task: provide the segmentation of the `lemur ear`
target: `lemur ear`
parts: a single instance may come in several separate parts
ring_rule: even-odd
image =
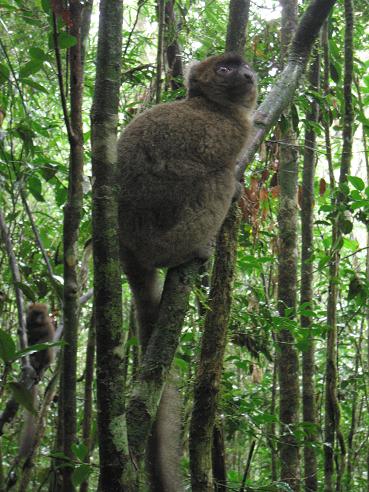
[[[196,70],[196,68],[200,63],[201,62],[197,60],[193,60],[186,65],[184,69],[184,80],[185,86],[188,90],[189,89],[191,81],[191,77],[193,77]]]

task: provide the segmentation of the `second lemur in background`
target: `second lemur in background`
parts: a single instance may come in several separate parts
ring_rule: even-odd
[[[33,303],[28,308],[26,319],[26,326],[28,342],[28,346],[54,341],[55,330],[48,313],[48,309],[45,304]],[[37,385],[46,370],[52,362],[54,358],[54,352],[53,348],[48,348],[34,353],[30,355],[30,362],[36,374],[36,380],[35,384],[31,389],[33,401],[33,406],[37,407]],[[21,434],[19,456],[25,459],[31,450],[34,443],[35,433],[35,416],[26,411],[25,416],[25,422]]]
[[[37,344],[51,342],[54,340],[55,330],[48,313],[48,307],[44,304],[33,303],[29,306],[26,319],[26,326],[28,342],[29,346]],[[45,370],[52,363],[54,356],[54,352],[53,347],[33,353],[30,357],[31,364],[40,378]]]

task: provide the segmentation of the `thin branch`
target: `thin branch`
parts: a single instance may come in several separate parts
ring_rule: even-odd
[[[123,51],[122,59],[124,63],[127,52],[131,42],[132,37],[137,25],[139,19],[139,15],[142,8],[145,4],[147,2],[140,0],[139,0],[136,13],[136,17],[133,24],[132,28],[128,36],[127,42]]]
[[[58,37],[57,18],[55,13],[53,13],[53,33],[54,47],[57,66],[57,73],[60,95],[63,113],[64,120],[68,135],[69,142],[74,141],[75,137],[72,129],[68,111],[66,97],[64,87],[63,74],[62,65],[59,46]]]
[[[18,332],[20,348],[23,350],[28,346],[25,317],[24,312],[24,301],[22,292],[19,286],[21,279],[20,273],[10,236],[9,235],[2,210],[0,210],[0,232],[5,245],[10,264],[14,286],[16,298],[18,317],[18,321],[19,325]],[[23,365],[29,365],[29,356],[22,358]]]
[[[46,265],[50,280],[56,294],[61,304],[63,304],[63,299],[61,293],[61,289],[59,288],[59,284],[55,281],[54,274],[51,263],[45,249],[40,235],[32,214],[32,212],[28,204],[25,194],[23,190],[21,190],[21,198],[30,222],[35,238],[37,244],[41,252],[43,258]]]
[[[11,72],[14,79],[14,82],[18,90],[23,107],[26,114],[28,115],[28,113],[24,98],[23,92],[19,84],[18,79],[15,72],[7,52],[6,48],[0,37],[0,45],[3,51],[5,57],[9,66],[9,68]]]

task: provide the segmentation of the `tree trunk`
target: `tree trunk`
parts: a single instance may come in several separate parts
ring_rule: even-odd
[[[325,437],[324,458],[325,484],[325,492],[333,492],[334,486],[334,460],[335,438],[339,441],[341,457],[340,465],[337,475],[336,491],[340,491],[343,472],[345,452],[345,443],[340,428],[340,410],[337,393],[337,281],[339,274],[340,250],[340,242],[342,235],[340,227],[343,218],[338,211],[340,207],[345,204],[345,196],[340,190],[336,199],[332,198],[332,203],[336,208],[336,215],[333,220],[332,233],[332,249],[329,276],[329,283],[327,313],[327,322],[328,328],[327,343],[326,377],[325,400]],[[351,89],[352,85],[353,59],[353,11],[352,0],[345,0],[345,48],[344,87],[343,140],[339,184],[345,183],[350,170],[352,151],[352,133],[353,117]]]
[[[214,492],[226,492],[227,488],[226,481],[227,483],[226,460],[224,434],[224,430],[222,421],[218,420],[214,423],[213,433],[212,456],[212,469],[214,480]]]
[[[64,423],[63,444],[63,453],[72,460],[74,459],[72,447],[76,440],[76,370],[78,335],[78,282],[77,275],[78,253],[78,240],[83,198],[83,191],[82,187],[84,154],[83,143],[82,112],[83,84],[83,68],[81,52],[81,21],[82,5],[79,0],[71,0],[70,5],[71,28],[69,33],[76,38],[76,44],[70,48],[70,121],[68,134],[70,147],[70,154],[68,188],[68,198],[64,211],[64,228],[63,233],[64,255],[64,304],[63,308],[64,326],[63,370],[61,376],[63,380],[62,387],[62,418]],[[63,470],[63,492],[71,492],[75,490],[71,479],[73,468],[67,465]]]
[[[199,364],[195,381],[193,410],[190,426],[190,441],[189,445],[190,457],[191,480],[193,492],[209,492],[213,490],[212,463],[211,455],[213,434],[223,362],[228,324],[230,314],[232,289],[237,246],[237,240],[240,216],[237,205],[233,204],[218,236],[215,258],[211,281],[211,287],[209,299],[209,308],[206,313]],[[226,51],[243,52],[245,45],[245,32],[248,19],[249,5],[249,0],[231,0],[230,5]],[[237,31],[232,30],[237,27]]]
[[[362,131],[362,137],[364,152],[364,157],[366,168],[367,183],[369,181],[369,151],[365,129],[363,126]],[[366,370],[369,370],[369,307],[367,307],[365,316],[366,320],[367,332],[367,351]],[[366,266],[365,273],[366,281],[369,282],[369,228],[367,225],[367,243],[366,262]],[[355,84],[357,89],[358,99],[360,109],[363,113],[364,109],[359,83],[355,79]],[[367,455],[367,473],[369,473],[369,448],[368,446]],[[369,481],[368,479],[367,492],[369,492]]]
[[[247,27],[249,15],[250,4],[250,0],[231,0],[229,6],[229,19],[227,28],[226,43],[226,52],[236,52],[242,54],[244,53],[247,35]]]
[[[177,79],[183,77],[183,67],[181,55],[181,49],[178,40],[178,28],[174,8],[175,0],[169,0],[165,5],[166,42],[166,54],[169,71],[170,83],[171,89],[174,91],[183,87],[183,83]]]
[[[307,126],[305,132],[303,178],[301,208],[301,235],[302,239],[301,256],[301,305],[303,309],[313,310],[313,264],[311,260],[314,248],[313,243],[313,223],[314,187],[316,139],[315,130],[309,123],[317,123],[319,116],[319,105],[315,99],[307,116]],[[316,417],[315,392],[315,382],[314,378],[315,368],[315,346],[313,336],[311,332],[312,324],[312,318],[308,315],[301,315],[301,328],[308,331],[308,343],[303,352],[302,357],[303,389],[303,421],[310,425],[305,429],[304,462],[305,492],[318,491],[317,474],[317,465],[315,445],[317,440]],[[320,57],[316,48],[314,59],[311,68],[309,78],[311,88],[315,91],[319,90],[320,68]]]
[[[162,82],[163,62],[164,39],[165,21],[165,0],[158,0],[157,4],[158,30],[157,60],[156,73],[155,96],[155,100],[156,104],[160,103],[161,91]]]
[[[210,305],[206,315],[199,364],[195,381],[193,409],[190,428],[190,460],[192,488],[193,492],[209,492],[213,490],[212,471],[212,460],[211,456],[213,429],[215,419],[226,340],[226,336],[230,312],[233,279],[238,229],[239,217],[238,207],[235,203],[223,225],[218,238],[215,261],[211,280]]]
[[[92,441],[91,437],[93,394],[94,367],[96,338],[95,333],[95,317],[93,312],[92,314],[89,328],[86,354],[85,373],[84,402],[82,429],[82,438],[87,452],[84,460],[85,464],[90,462],[90,458]],[[88,479],[80,485],[80,492],[88,492]]]
[[[144,474],[144,459],[147,441],[156,415],[163,390],[178,344],[184,319],[187,309],[189,296],[201,264],[200,260],[194,260],[188,263],[169,270],[166,277],[161,302],[159,315],[137,374],[136,384],[126,409],[127,421],[128,439],[130,454],[130,463],[125,467],[124,474],[125,491],[132,492],[139,492],[144,486],[143,480]]]
[[[279,170],[280,200],[278,217],[279,231],[278,280],[278,307],[280,316],[294,321],[296,306],[297,252],[297,192],[298,164],[294,133],[291,127],[291,119],[288,113],[285,119],[288,125],[286,129],[282,131],[281,138]],[[293,334],[287,327],[277,332],[277,341],[279,349],[278,360],[279,394],[280,443],[281,479],[287,483],[295,491],[300,490],[300,482],[299,445],[294,433],[299,420],[299,372],[298,355]],[[283,61],[286,56],[288,48],[296,28],[297,18],[297,0],[281,0],[282,10],[282,21],[281,32]]]
[[[359,391],[358,387],[359,367],[361,356],[364,323],[362,321],[360,328],[359,339],[356,344],[355,364],[353,376],[353,390],[351,410],[351,418],[350,429],[347,441],[347,471],[345,479],[345,490],[350,490],[351,485],[352,475],[355,469],[354,464],[354,440],[358,424],[358,395]]]
[[[95,311],[98,425],[100,465],[99,492],[108,492],[125,489],[122,477],[124,464],[128,462],[128,454],[125,421],[123,416],[124,408],[124,333],[122,329],[121,278],[118,242],[116,183],[115,179],[117,156],[116,148],[122,49],[121,40],[122,18],[122,1],[101,0],[100,8],[95,91],[91,116],[92,128],[93,210],[92,215],[94,267],[94,307]]]

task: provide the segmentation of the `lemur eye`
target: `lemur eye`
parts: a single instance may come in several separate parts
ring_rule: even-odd
[[[230,67],[224,66],[222,66],[218,68],[218,72],[221,73],[227,73],[231,71],[232,69]]]

